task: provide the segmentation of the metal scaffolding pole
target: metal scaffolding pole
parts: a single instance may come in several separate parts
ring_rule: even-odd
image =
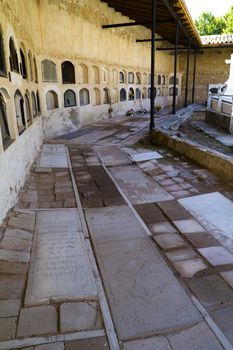
[[[155,107],[154,109],[155,91],[154,87],[155,85],[154,77],[155,71],[155,42],[154,37],[155,39],[156,18],[156,0],[152,0],[152,20],[151,39],[151,84],[150,103],[150,133],[154,126],[155,126],[154,121],[154,115]]]
[[[195,50],[194,56],[194,60],[193,75],[193,82],[192,97],[192,103],[194,103],[195,99],[195,89],[196,73],[196,63],[197,53]]]
[[[173,91],[173,104],[172,113],[175,114],[176,112],[176,97],[177,91],[176,87],[177,75],[177,63],[178,53],[179,35],[179,23],[177,20],[176,27],[176,37],[175,48],[174,65],[174,74]]]
[[[189,72],[190,56],[190,40],[189,38],[188,45],[187,59],[186,74],[186,81],[185,96],[185,102],[184,106],[187,107],[188,103],[188,88],[189,76]]]

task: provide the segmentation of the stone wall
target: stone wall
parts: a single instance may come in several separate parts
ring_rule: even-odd
[[[206,103],[208,98],[208,84],[224,84],[229,76],[229,65],[225,64],[225,60],[230,58],[233,49],[229,48],[215,49],[211,48],[209,49],[205,49],[197,54],[196,73],[195,96],[195,102]],[[179,56],[179,71],[183,74],[182,85],[182,96],[184,101],[185,86],[186,76],[186,71],[187,53],[181,52]],[[191,103],[192,96],[193,72],[193,66],[194,56],[193,53],[190,57],[190,64],[189,87],[189,93],[188,98]]]

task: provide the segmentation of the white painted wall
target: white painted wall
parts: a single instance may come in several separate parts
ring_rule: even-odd
[[[29,173],[30,168],[38,153],[39,148],[43,140],[42,121],[41,117],[38,117],[29,128],[28,128],[0,155],[0,223],[2,222],[7,212],[17,201],[18,194],[20,189],[24,184],[26,177]]]

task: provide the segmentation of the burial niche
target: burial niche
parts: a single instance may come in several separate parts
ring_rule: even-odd
[[[46,100],[47,110],[50,110],[58,108],[58,96],[56,92],[52,90],[51,90],[47,92],[46,96]]]
[[[0,123],[1,133],[3,145],[4,146],[8,144],[10,140],[10,134],[7,120],[6,105],[5,101],[4,100],[3,96],[0,91]]]
[[[21,70],[21,74],[23,78],[23,79],[27,79],[27,70],[25,56],[24,52],[22,48],[20,48],[20,57],[21,61],[20,66]]]
[[[36,100],[35,93],[33,92],[31,93],[32,107],[33,117],[34,119],[37,115],[37,109]]]
[[[126,94],[126,90],[122,88],[120,91],[120,101],[126,101],[127,97]]]
[[[128,100],[134,100],[134,89],[132,88],[130,88],[128,94]]]
[[[65,107],[69,107],[76,106],[76,96],[74,91],[70,89],[66,91],[65,90],[64,97],[64,105]]]
[[[5,59],[4,46],[2,30],[1,29],[1,25],[0,28],[0,76],[6,76],[6,64]]]
[[[62,83],[65,84],[75,84],[75,69],[73,63],[69,61],[64,61],[61,66],[62,70]]]
[[[29,97],[29,93],[30,92],[26,91],[25,98],[25,103],[26,117],[27,123],[29,126],[32,122],[32,118],[30,104]]]
[[[130,72],[128,74],[128,82],[129,84],[133,84],[134,82],[134,73]]]
[[[11,36],[9,43],[10,59],[10,67],[11,71],[18,73],[19,73],[19,66],[18,57],[14,42],[13,38]]]
[[[101,103],[101,97],[100,90],[98,88],[94,88],[93,92],[94,102],[93,100],[93,105],[100,105]]]
[[[139,88],[137,88],[136,91],[136,99],[141,99],[141,92]]]
[[[87,89],[81,89],[79,93],[80,101],[80,106],[88,105],[90,103],[89,92]]]
[[[15,93],[14,99],[15,103],[16,116],[17,124],[19,135],[25,130],[26,126],[24,108],[24,100],[20,91],[18,89]]]
[[[41,62],[42,68],[42,78],[43,82],[57,82],[57,78],[56,65],[55,63],[49,60],[46,59]]]

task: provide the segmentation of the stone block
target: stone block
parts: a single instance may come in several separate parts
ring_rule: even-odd
[[[0,260],[0,274],[25,274],[28,272],[29,264],[13,262],[5,261]]]
[[[107,339],[104,337],[101,337],[97,338],[83,340],[66,342],[65,345],[65,350],[109,350],[109,347]]]
[[[171,344],[173,350],[221,350],[223,349],[219,342],[212,331],[204,321],[188,329],[183,330],[180,332],[167,336],[170,344]]]
[[[21,214],[22,215],[18,215],[18,217],[11,217],[8,222],[8,225],[12,227],[28,231],[33,232],[34,228],[35,221],[35,217],[31,215],[27,215]]]
[[[227,250],[224,247],[218,246],[217,247],[213,247],[203,248],[198,249],[198,250],[203,257],[213,266],[224,265],[229,264],[233,264],[233,255]]]
[[[151,224],[150,223],[149,228],[152,234],[156,234],[169,233],[176,233],[177,231],[174,226],[173,226],[168,222],[163,222],[159,223]]]
[[[0,275],[0,299],[21,299],[23,295],[25,284],[25,279],[24,275],[2,275],[4,274]]]
[[[205,265],[201,259],[196,258],[194,259],[186,260],[182,261],[174,262],[174,266],[179,273],[180,273],[182,277],[186,278],[190,278],[200,271],[201,271],[208,267]]]
[[[6,340],[13,339],[15,336],[16,330],[16,326],[17,318],[13,318],[14,317],[10,318],[0,318],[0,340]]]
[[[177,250],[165,253],[165,254],[170,261],[173,262],[187,260],[193,259],[193,258],[197,257],[197,253],[193,250],[188,248],[189,249],[185,248],[181,249],[177,249]]]
[[[195,220],[191,219],[189,220],[179,220],[173,221],[174,225],[177,227],[180,232],[185,234],[188,233],[192,233],[205,232],[204,228],[198,223]]]
[[[33,236],[34,235],[30,232],[24,230],[16,229],[9,229],[9,228],[5,230],[4,235],[6,237],[12,237],[19,238],[27,240],[32,240]]]
[[[18,316],[19,311],[21,303],[21,300],[19,299],[12,299],[8,300],[0,300],[0,318],[5,317],[9,317]]]
[[[26,252],[13,251],[11,250],[0,249],[0,260],[8,261],[11,262],[15,262],[28,263],[30,260],[30,254]]]
[[[233,296],[232,289],[217,275],[213,275],[209,276],[201,277],[190,279],[192,280],[186,280],[190,288],[199,301],[206,307],[210,307],[216,305],[224,305],[230,303],[228,302],[233,302]]]
[[[184,247],[186,244],[186,243],[179,235],[175,234],[164,234],[160,235],[157,235],[152,238],[158,243],[161,248],[166,250],[171,249]]]
[[[197,248],[201,248],[214,246],[218,246],[219,244],[219,243],[210,233],[206,232],[199,232],[195,233],[191,233],[185,234],[186,238]]]
[[[0,245],[0,249],[3,249],[15,251],[24,251],[29,253],[31,250],[31,241],[14,237],[4,237]]]
[[[232,330],[233,320],[233,306],[228,306],[230,307],[221,308],[217,310],[211,312],[211,316],[217,324],[221,330],[228,339],[229,341],[232,345],[233,347],[233,334]]]
[[[65,303],[61,305],[60,312],[60,318],[61,332],[78,331],[92,330],[97,329],[101,329],[103,326],[101,321],[101,317],[100,312],[98,306],[96,302],[68,302],[70,303]]]
[[[39,307],[28,308],[20,310],[19,323],[18,321],[17,337],[22,337],[29,336],[46,334],[55,333],[57,330],[57,315],[56,310],[54,306],[37,306]]]

